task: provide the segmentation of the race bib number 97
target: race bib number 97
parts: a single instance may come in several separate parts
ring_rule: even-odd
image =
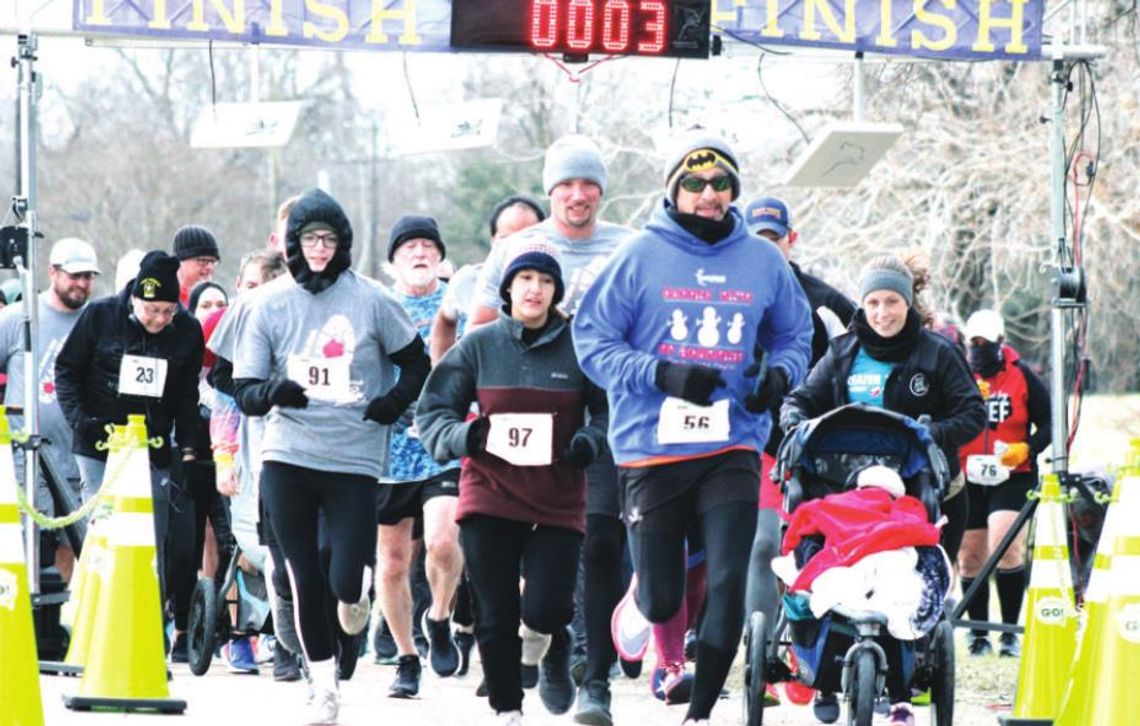
[[[121,362],[118,385],[118,391],[120,395],[128,395],[158,398],[162,397],[169,365],[165,359],[132,355],[124,355]]]
[[[488,434],[486,450],[516,466],[550,466],[553,459],[553,416],[549,414],[493,414],[489,416],[491,426]]]
[[[660,408],[657,434],[658,444],[675,444],[725,442],[729,440],[730,433],[729,410],[729,399],[721,399],[706,407],[698,406],[678,398],[667,397]]]

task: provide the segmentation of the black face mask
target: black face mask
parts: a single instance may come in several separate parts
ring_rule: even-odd
[[[1001,343],[986,342],[981,344],[971,344],[968,353],[968,358],[971,369],[976,373],[984,377],[990,377],[1001,370],[1003,362]]]

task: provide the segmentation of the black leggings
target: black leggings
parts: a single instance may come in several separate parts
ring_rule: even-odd
[[[376,547],[375,505],[376,479],[364,475],[319,471],[277,462],[265,462],[262,472],[262,492],[271,515],[273,530],[286,562],[294,594],[295,619],[299,626],[299,638],[309,661],[322,661],[334,657],[334,623],[330,622],[325,605],[326,586],[342,602],[358,602],[362,594],[363,570],[372,562]],[[321,512],[328,520],[329,559],[326,576],[322,566],[318,531]]]
[[[491,708],[498,713],[521,710],[523,695],[520,672],[521,642],[518,633],[520,620],[537,633],[551,634],[569,624],[573,616],[573,595],[582,535],[573,530],[539,525],[478,514],[460,521],[461,543],[477,605],[475,628]],[[519,594],[520,576],[526,581],[523,593]]]
[[[703,540],[707,559],[707,594],[704,615],[698,635],[696,680],[687,718],[707,719],[726,679],[740,640],[745,616],[745,595],[751,544],[756,528],[756,506],[731,501],[714,507],[700,515],[695,514],[691,497],[683,495],[643,514],[641,521],[631,526],[630,539],[638,582],[636,595],[639,608],[652,623],[665,623],[678,611],[685,595],[686,576],[685,531],[663,532],[653,521],[659,518],[675,521],[685,515]],[[715,479],[699,486],[717,486]]]
[[[167,554],[168,562],[168,587],[176,630],[183,631],[187,630],[190,601],[197,581],[205,544],[205,531],[207,518],[212,524],[218,551],[218,569],[215,575],[215,585],[221,586],[231,560],[235,544],[231,529],[228,501],[217,491],[215,483],[215,469],[212,462],[185,462],[181,468],[182,487],[177,496],[172,496]]]
[[[608,681],[610,668],[616,658],[610,626],[613,611],[623,594],[622,562],[626,539],[625,528],[619,519],[602,514],[588,514],[583,552],[584,566],[584,602],[587,654],[587,666],[583,682],[596,680]]]
[[[947,517],[947,522],[944,526],[941,533],[941,543],[947,554],[951,563],[956,563],[959,550],[966,528],[969,517],[969,504],[967,491],[965,488],[952,498],[942,501],[941,506],[942,513]]]

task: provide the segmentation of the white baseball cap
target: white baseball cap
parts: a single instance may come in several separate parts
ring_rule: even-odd
[[[85,273],[100,273],[94,248],[87,242],[75,237],[59,239],[51,248],[49,261],[51,266],[60,268],[66,273],[74,275]]]
[[[973,313],[966,322],[964,333],[965,339],[981,338],[991,342],[996,342],[1005,335],[1004,322],[1000,314],[993,310],[983,309]]]

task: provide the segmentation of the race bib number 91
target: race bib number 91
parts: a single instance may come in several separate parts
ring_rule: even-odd
[[[491,426],[488,434],[486,450],[516,466],[550,466],[553,459],[553,416],[549,414],[493,414],[489,416]]]
[[[350,398],[350,380],[349,359],[345,357],[327,358],[296,356],[289,356],[287,363],[287,377],[304,387],[308,397],[314,400],[330,402],[347,402]]]
[[[678,398],[667,397],[660,408],[657,436],[659,444],[674,444],[724,442],[728,441],[730,436],[729,399],[721,399],[706,407],[698,406]]]
[[[128,395],[158,398],[162,397],[167,374],[168,364],[165,359],[132,355],[124,355],[121,362],[118,385],[118,391],[120,395]]]

